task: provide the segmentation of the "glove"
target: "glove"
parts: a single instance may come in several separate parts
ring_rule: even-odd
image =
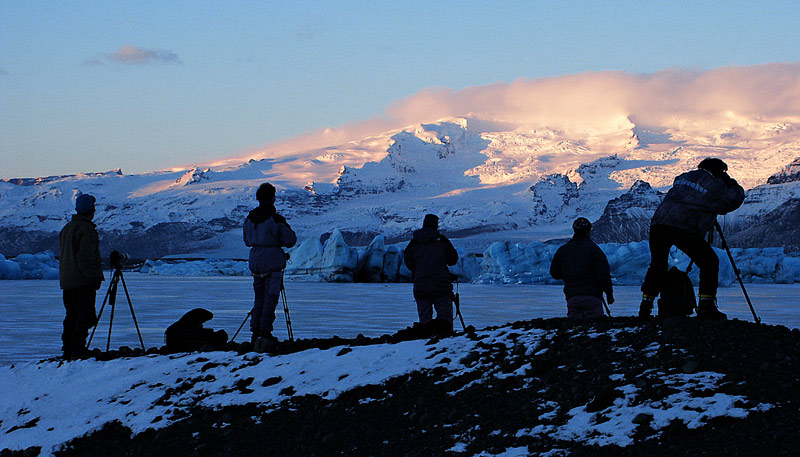
[[[104,279],[98,278],[96,279],[95,279],[93,284],[95,289],[95,290],[99,290],[101,287],[103,280]]]
[[[614,296],[610,294],[607,294],[607,303],[610,305],[614,303],[615,301]]]

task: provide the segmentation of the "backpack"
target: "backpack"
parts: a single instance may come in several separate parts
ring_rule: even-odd
[[[681,270],[674,266],[668,270],[663,279],[660,296],[658,303],[658,317],[685,316],[690,316],[694,311],[697,304],[693,286],[687,272]]]

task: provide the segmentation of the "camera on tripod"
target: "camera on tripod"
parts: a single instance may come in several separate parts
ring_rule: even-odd
[[[128,261],[130,257],[127,253],[122,253],[119,251],[115,250],[111,252],[109,260],[112,269],[122,269],[123,263]]]

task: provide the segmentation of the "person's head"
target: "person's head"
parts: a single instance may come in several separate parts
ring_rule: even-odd
[[[256,193],[256,198],[259,204],[273,204],[275,201],[276,190],[274,186],[267,182],[261,185],[258,189]]]
[[[587,219],[583,217],[579,217],[574,221],[572,225],[575,236],[588,236],[590,232],[592,227],[591,222]]]
[[[76,213],[86,216],[92,216],[95,211],[95,204],[96,200],[95,197],[89,194],[81,194],[77,196],[76,201],[75,207]]]
[[[423,224],[423,228],[429,228],[438,229],[438,224],[439,220],[438,216],[437,216],[433,214],[428,214],[424,217]]]
[[[729,169],[726,163],[720,159],[716,158],[705,158],[698,164],[698,168],[705,170],[711,173],[714,177],[719,177]]]

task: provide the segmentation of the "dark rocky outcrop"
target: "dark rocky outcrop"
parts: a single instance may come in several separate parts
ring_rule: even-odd
[[[596,243],[621,243],[641,241],[649,238],[649,227],[652,216],[663,198],[663,194],[654,189],[645,181],[637,180],[625,194],[608,202],[601,217],[593,223],[592,238]]]

